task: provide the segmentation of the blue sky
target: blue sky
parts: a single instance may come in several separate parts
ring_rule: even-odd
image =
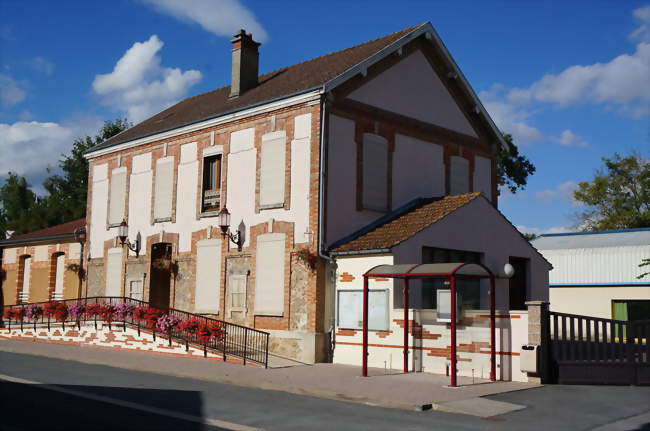
[[[499,206],[515,225],[528,232],[555,232],[573,229],[577,222],[574,215],[580,208],[569,197],[577,182],[589,180],[601,163],[600,158],[636,150],[650,158],[650,1],[583,1],[559,2],[505,1],[486,2],[388,1],[312,1],[163,0],[61,1],[0,0],[0,178],[9,170],[23,174],[37,187],[61,154],[69,150],[74,137],[94,133],[104,120],[126,115],[136,122],[183,98],[227,85],[230,73],[229,39],[234,30],[243,26],[262,42],[260,71],[265,72],[369,40],[421,22],[431,21],[500,128],[515,135],[515,141],[538,168],[525,191],[502,195]]]

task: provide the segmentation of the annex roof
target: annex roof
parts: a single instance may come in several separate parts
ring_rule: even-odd
[[[0,241],[0,247],[15,244],[35,242],[69,237],[74,239],[74,232],[77,228],[86,226],[86,218],[81,218],[76,220],[57,225],[23,234],[13,236],[8,239]]]
[[[333,253],[340,253],[354,251],[379,250],[387,250],[414,236],[419,232],[447,216],[480,196],[479,192],[465,194],[445,196],[441,198],[418,199],[413,205],[404,209],[399,209],[383,218],[369,229],[363,229],[342,240],[334,243],[330,248]]]
[[[317,90],[329,91],[356,75],[364,72],[370,66],[396,51],[402,46],[417,37],[424,35],[439,47],[442,54],[452,70],[451,74],[458,78],[465,91],[472,100],[476,110],[488,125],[497,140],[504,146],[501,134],[430,23],[424,23],[395,32],[383,37],[274,71],[260,76],[258,85],[236,98],[229,98],[230,86],[188,98],[128,129],[90,150],[87,154],[91,156],[96,153],[111,147],[150,137],[162,133],[221,117],[251,108]]]
[[[571,249],[596,248],[609,247],[636,246],[650,245],[650,228],[641,228],[639,229],[609,230],[605,231],[565,233],[559,234],[546,234],[542,235],[531,242],[538,250]]]

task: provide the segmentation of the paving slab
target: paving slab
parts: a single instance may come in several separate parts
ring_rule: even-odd
[[[413,410],[424,410],[432,408],[445,408],[443,404],[456,401],[480,398],[484,396],[532,388],[540,385],[517,382],[493,382],[465,377],[458,377],[459,388],[448,388],[449,377],[426,373],[386,373],[384,369],[369,369],[369,377],[360,377],[360,367],[336,364],[321,364],[309,365],[277,359],[278,367],[266,369],[232,364],[212,359],[163,356],[144,352],[63,345],[48,343],[0,339],[0,350],[56,358],[182,377],[186,377],[261,389],[277,390],[298,394],[386,407]],[[463,408],[468,409],[467,414],[480,415],[478,410],[470,410],[464,403],[453,407],[457,413],[464,412]],[[487,415],[499,409],[497,404],[483,403]]]
[[[499,401],[479,397],[471,398],[440,403],[436,406],[436,410],[444,411],[452,413],[459,413],[482,417],[492,417],[527,408],[522,405]]]

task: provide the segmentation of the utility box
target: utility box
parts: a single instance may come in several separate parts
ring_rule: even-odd
[[[540,345],[524,345],[521,347],[520,358],[520,370],[525,373],[539,373],[539,359]]]

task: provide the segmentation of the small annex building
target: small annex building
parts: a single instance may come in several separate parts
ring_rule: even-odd
[[[638,267],[642,260],[650,258],[650,228],[553,234],[545,234],[531,242],[553,265],[553,269],[549,275],[550,309],[553,311],[627,321],[650,319],[650,276],[638,279],[642,273],[650,271],[649,267]]]
[[[364,273],[379,265],[438,264],[458,262],[481,264],[495,274],[496,336],[496,380],[528,381],[528,376],[520,371],[519,357],[521,346],[529,342],[528,308],[532,304],[541,304],[548,300],[548,275],[551,265],[480,192],[436,198],[416,199],[331,246],[331,254],[337,263],[336,296],[336,326],[333,359],[335,363],[360,365],[362,361],[362,294]],[[369,309],[368,366],[391,370],[402,370],[404,329],[408,326],[410,370],[444,374],[449,370],[451,346],[449,317],[438,313],[437,290],[447,289],[442,279],[410,280],[408,316],[405,320],[403,308],[403,280],[371,277],[369,281]],[[471,279],[456,281],[458,299],[457,340],[458,375],[488,379],[490,370],[489,279]],[[508,262],[515,268],[515,274],[511,279],[503,276],[503,268]]]
[[[15,236],[0,241],[0,277],[2,297],[1,304],[7,305],[76,298],[82,295],[80,291],[82,285],[78,271],[82,250],[82,242],[84,237],[86,222],[85,217],[77,220]]]

